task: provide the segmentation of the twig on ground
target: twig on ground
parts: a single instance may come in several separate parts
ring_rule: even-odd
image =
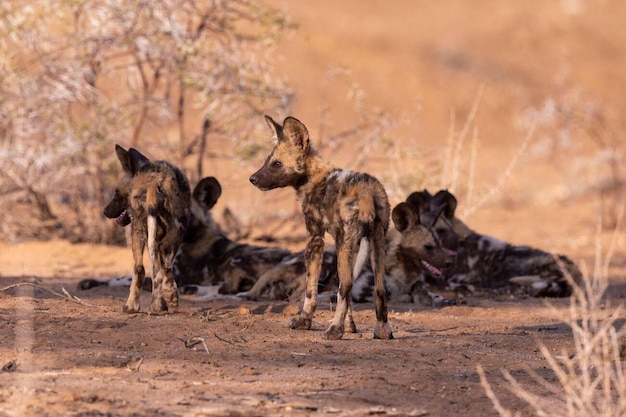
[[[200,337],[195,337],[193,338],[188,340],[184,340],[185,346],[185,347],[190,348],[194,347],[198,344],[202,344],[207,354],[210,354],[208,347],[204,338]]]
[[[62,293],[57,292],[38,284],[26,282],[22,282],[7,286],[1,289],[0,288],[0,292],[5,292],[11,289],[17,288],[25,286],[30,286],[44,291],[56,296],[87,307],[98,308],[104,308],[101,306],[87,303],[80,299],[79,297],[71,295],[63,286],[62,289]]]

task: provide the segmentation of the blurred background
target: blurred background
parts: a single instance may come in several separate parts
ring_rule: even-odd
[[[290,114],[306,124],[314,143],[323,156],[339,167],[371,172],[383,182],[394,205],[415,190],[448,188],[459,198],[459,215],[476,230],[517,243],[542,244],[568,254],[592,247],[595,226],[614,230],[623,207],[626,140],[623,136],[626,80],[626,3],[617,0],[475,1],[378,0],[208,1],[35,0],[2,3],[0,13],[0,239],[10,242],[32,239],[118,244],[126,242],[123,231],[101,215],[121,172],[113,146],[135,147],[152,159],[165,159],[184,168],[193,185],[204,176],[217,176],[224,190],[213,214],[231,238],[269,241],[301,248],[305,232],[293,189],[259,192],[247,179],[260,166],[272,145],[264,113],[279,121]]]

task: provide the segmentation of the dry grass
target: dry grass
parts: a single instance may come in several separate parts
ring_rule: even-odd
[[[571,279],[574,291],[568,311],[562,312],[553,307],[556,316],[570,327],[573,339],[574,352],[563,351],[559,354],[552,353],[543,343],[539,342],[539,348],[556,381],[552,382],[529,367],[526,372],[535,383],[531,386],[522,385],[506,368],[501,370],[509,391],[527,403],[537,416],[600,417],[624,416],[626,412],[626,365],[623,360],[624,339],[626,331],[623,325],[623,305],[611,306],[605,295],[608,285],[608,272],[620,228],[621,220],[615,230],[609,246],[604,256],[600,236],[601,224],[599,220],[596,242],[595,266],[592,273],[586,272],[582,283],[578,285]],[[487,379],[483,368],[479,365],[477,369],[483,387],[499,414],[504,417],[521,415],[519,411],[508,410],[500,401]],[[623,219],[623,206],[619,218]]]

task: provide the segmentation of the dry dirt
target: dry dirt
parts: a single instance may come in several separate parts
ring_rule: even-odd
[[[392,304],[390,318],[396,339],[389,341],[372,340],[373,305],[357,305],[355,319],[361,333],[330,342],[321,337],[331,316],[330,305],[321,304],[311,331],[291,331],[286,325],[299,306],[293,303],[223,300],[198,305],[184,298],[176,312],[160,316],[120,313],[128,290],[121,288],[75,289],[80,279],[115,277],[132,271],[129,249],[54,241],[45,242],[0,243],[0,383],[0,416],[137,416],[340,415],[497,416],[479,381],[475,366],[481,364],[504,405],[531,416],[528,406],[508,392],[499,370],[505,368],[523,383],[531,383],[524,370],[527,366],[547,378],[554,378],[538,349],[538,340],[555,352],[572,351],[571,331],[542,300],[480,297],[468,298],[467,305],[434,309],[416,305]],[[442,147],[450,127],[451,108],[458,112],[456,129],[460,130],[481,85],[484,89],[474,126],[480,127],[481,147],[476,171],[478,185],[497,183],[525,133],[516,128],[525,107],[541,108],[550,98],[557,103],[580,99],[581,107],[592,101],[609,115],[598,129],[619,136],[611,114],[623,114],[625,43],[623,18],[626,6],[618,1],[502,2],[473,1],[297,1],[285,3],[302,29],[281,44],[276,59],[280,72],[290,80],[298,97],[295,110],[301,120],[318,120],[320,109],[327,105],[335,123],[350,126],[352,114],[339,104],[346,92],[324,88],[326,72],[340,65],[351,68],[354,78],[368,94],[367,102],[393,114],[414,107],[419,127],[405,146]],[[474,229],[517,243],[524,243],[569,255],[573,260],[592,269],[598,240],[606,247],[613,230],[607,228],[596,238],[600,200],[593,188],[607,167],[590,152],[598,150],[575,131],[570,141],[550,154],[532,146],[495,197],[467,220]],[[608,299],[615,305],[626,296],[626,237],[619,233],[609,273]],[[256,193],[241,177],[223,171],[206,173],[221,178],[226,191],[220,204]],[[566,311],[569,300],[550,300],[559,311]],[[287,192],[263,199],[284,197],[291,208],[294,196]],[[250,197],[249,207],[268,201]],[[150,294],[142,293],[142,306],[146,310]],[[245,204],[234,207],[245,218]],[[378,175],[382,166],[373,164],[371,170]],[[33,284],[5,289],[20,282]],[[582,171],[581,162],[592,164]]]

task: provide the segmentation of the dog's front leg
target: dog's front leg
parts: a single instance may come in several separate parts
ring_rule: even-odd
[[[123,312],[128,313],[135,313],[140,310],[139,299],[140,293],[145,276],[145,270],[143,264],[143,255],[145,243],[138,229],[133,228],[132,232],[132,249],[134,264],[134,271],[127,301],[123,308]]]
[[[307,245],[305,253],[305,260],[307,272],[305,298],[303,308],[299,316],[290,321],[289,326],[291,329],[302,330],[310,330],[312,323],[312,319],[317,306],[318,283],[321,270],[321,266],[324,246],[324,242],[323,235],[316,235],[311,238]]]

